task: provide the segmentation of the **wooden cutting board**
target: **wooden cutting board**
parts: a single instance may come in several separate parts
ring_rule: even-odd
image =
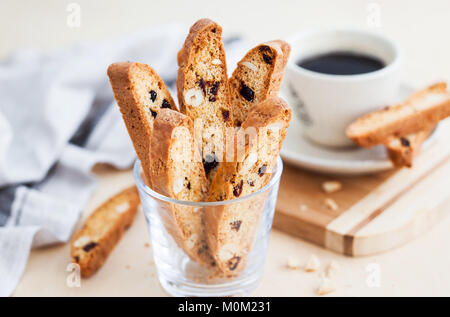
[[[412,169],[404,168],[367,176],[349,177],[323,175],[301,170],[286,164],[281,181],[273,227],[334,251],[351,256],[362,256],[386,251],[401,245],[413,239],[442,219],[450,209],[441,207],[450,203],[450,122],[441,125],[441,131],[435,143],[417,156]],[[341,191],[329,194],[322,191],[321,184],[328,180],[338,180],[344,185]],[[325,198],[330,198],[337,202],[339,210],[330,210],[324,203]]]

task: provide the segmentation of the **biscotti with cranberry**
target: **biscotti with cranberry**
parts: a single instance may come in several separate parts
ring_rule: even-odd
[[[198,149],[194,146],[193,135],[193,123],[189,117],[179,112],[168,109],[161,109],[154,122],[154,128],[151,140],[150,171],[153,189],[161,194],[178,200],[199,202],[207,199],[207,183]],[[170,219],[165,223],[167,229],[180,247],[194,260],[202,264],[213,265],[214,261],[209,254],[206,242],[203,212],[202,208],[167,203],[167,209],[171,215]]]
[[[123,235],[126,229],[130,227],[135,217],[140,201],[137,187],[133,186],[115,195],[98,207],[88,218],[79,232],[74,237],[71,244],[71,257],[72,261],[80,266],[80,272],[83,277],[89,277],[99,269],[104,263],[109,255]]]
[[[201,140],[201,155],[207,177],[210,182],[213,178],[218,164],[223,160],[225,139],[227,127],[232,127],[232,111],[230,101],[226,62],[222,39],[222,28],[216,23],[208,19],[201,19],[192,26],[183,47],[178,54],[178,66],[177,89],[180,111],[190,117],[194,122],[196,132]]]
[[[283,142],[286,135],[286,131],[291,118],[291,109],[280,97],[271,97],[253,108],[237,133],[235,147],[237,158],[236,162],[222,162],[210,188],[209,201],[219,201],[235,199],[254,193],[266,185],[269,181]],[[265,194],[257,197],[227,206],[214,207],[205,211],[205,221],[207,229],[207,239],[211,254],[214,258],[218,266],[226,275],[231,276],[240,272],[245,266],[259,223],[260,216],[265,202]]]
[[[399,137],[389,137],[385,145],[387,149],[388,155],[394,166],[399,167],[412,167],[413,163],[413,159],[415,155],[419,152],[423,144],[428,138],[432,132],[436,128],[434,127],[427,129],[398,138]]]
[[[121,62],[112,64],[108,68],[108,74],[115,98],[122,114],[129,134],[138,157],[141,162],[146,181],[151,185],[151,180],[148,174],[150,165],[149,158],[149,144],[153,127],[153,122],[160,110],[165,108],[176,109],[175,104],[166,86],[158,74],[149,65],[132,62]]]
[[[450,116],[450,92],[447,91],[445,83],[438,83],[414,94],[408,100],[401,104],[383,109],[366,115],[358,119],[349,126],[346,132],[348,137],[361,146],[366,147],[371,147],[378,144],[384,144],[389,137],[400,137],[426,129],[436,124],[440,121]]]
[[[252,107],[271,96],[278,95],[284,73],[284,70],[288,60],[291,48],[287,42],[280,40],[276,40],[261,44],[255,47],[248,52],[237,65],[229,81],[234,123],[235,126],[240,126],[247,116]]]

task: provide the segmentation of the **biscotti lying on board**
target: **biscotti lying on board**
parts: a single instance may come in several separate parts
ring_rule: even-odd
[[[404,102],[400,104],[367,114],[353,122],[347,129],[347,136],[360,146],[367,147],[371,147],[380,144],[386,145],[389,157],[395,166],[404,166],[411,167],[414,155],[419,151],[422,145],[434,130],[437,124],[442,120],[450,116],[450,93],[447,89],[447,83],[440,82],[417,92],[412,95]]]
[[[71,244],[71,255],[72,261],[80,266],[81,276],[88,277],[97,271],[104,263],[111,252],[126,230],[132,223],[135,217],[140,202],[137,188],[134,186],[117,194],[109,199],[95,210],[86,221],[80,231],[74,237]]]
[[[446,91],[446,83],[439,83],[415,94],[405,102],[391,107],[387,107],[381,110],[370,113],[358,119],[347,128],[347,133],[348,137],[358,144],[364,147],[369,147],[385,143],[390,136],[400,137],[429,128],[450,115],[450,92]]]
[[[419,152],[423,144],[431,134],[434,131],[435,127],[433,127],[418,132],[407,135],[403,137],[389,137],[387,141],[386,146],[388,151],[388,155],[390,159],[395,166],[401,167],[405,166],[408,167],[412,167],[413,161],[414,156]]]

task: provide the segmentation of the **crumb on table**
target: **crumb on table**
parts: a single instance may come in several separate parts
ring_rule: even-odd
[[[342,189],[342,183],[338,181],[326,181],[322,183],[322,190],[326,193],[333,193],[338,191]]]
[[[339,208],[339,206],[336,201],[330,198],[326,198],[324,201],[324,202],[328,209],[335,211],[337,211]]]
[[[320,267],[320,261],[318,257],[314,254],[312,254],[309,258],[305,266],[305,271],[308,272],[313,272],[317,271]]]

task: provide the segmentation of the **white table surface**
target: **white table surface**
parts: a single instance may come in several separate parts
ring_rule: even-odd
[[[361,0],[333,1],[316,0],[312,1],[244,1],[240,0],[216,1],[137,1],[133,0],[121,1],[90,0],[66,1],[56,0],[34,1],[2,0],[0,4],[0,59],[5,57],[16,48],[30,47],[51,50],[83,41],[110,39],[144,27],[172,21],[190,24],[202,17],[209,17],[223,25],[225,35],[242,34],[254,43],[287,36],[308,27],[325,26],[350,26],[368,28],[369,15],[375,7],[380,9],[380,24],[376,29],[394,39],[404,51],[405,57],[403,76],[408,83],[419,86],[441,79],[450,81],[450,4],[449,0],[413,1],[365,1]],[[385,254],[361,258],[351,258],[342,256],[277,231],[272,232],[265,273],[262,283],[252,295],[259,296],[313,296],[319,283],[319,274],[287,270],[285,266],[288,256],[293,255],[305,261],[312,252],[320,257],[323,267],[333,259],[340,263],[341,269],[337,279],[337,291],[329,295],[357,296],[442,295],[450,296],[450,216],[444,221],[411,243]],[[96,275],[83,281],[80,288],[69,288],[66,283],[67,275],[66,268],[69,263],[69,245],[60,245],[32,251],[24,275],[13,295],[20,296],[46,295],[61,296],[106,296],[111,295],[134,296],[162,296],[166,295],[158,283],[150,247],[146,246],[148,236],[143,214],[138,214],[136,221],[118,245],[104,266]],[[130,171],[118,171],[101,165],[94,170],[99,177],[99,184],[83,214],[83,219],[98,205],[109,196],[133,182]],[[66,5],[72,1],[81,5],[81,28],[68,28],[66,24]],[[380,287],[370,287],[371,272],[366,271],[374,262],[380,269]]]

